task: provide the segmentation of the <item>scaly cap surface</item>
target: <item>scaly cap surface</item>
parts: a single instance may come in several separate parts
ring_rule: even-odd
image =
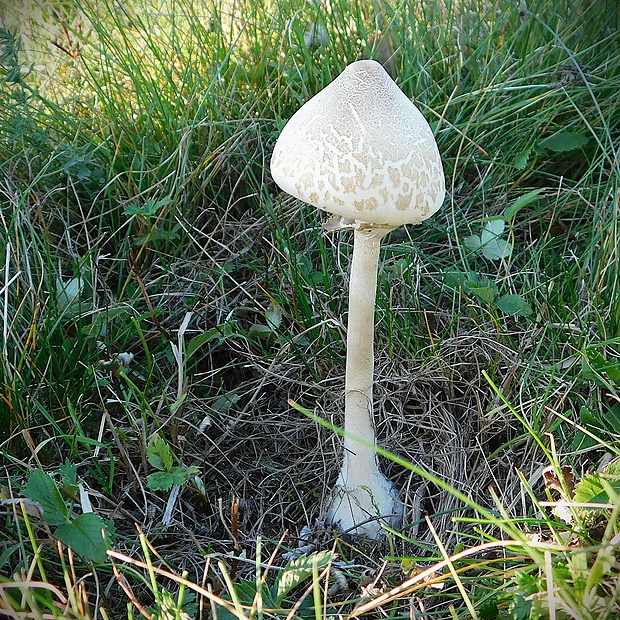
[[[353,62],[331,83],[302,106],[291,118],[282,131],[273,151],[271,170],[274,180],[283,190],[305,202],[341,217],[384,227],[396,227],[425,220],[438,210],[445,196],[445,183],[442,164],[435,140],[428,123],[416,107],[398,87],[379,63],[371,60]]]

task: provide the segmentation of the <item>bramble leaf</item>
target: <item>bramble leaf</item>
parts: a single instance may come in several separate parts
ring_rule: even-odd
[[[496,302],[497,307],[503,312],[512,316],[528,316],[532,314],[532,309],[528,302],[520,295],[509,294],[501,296]]]
[[[166,491],[170,490],[175,483],[174,477],[171,473],[163,471],[159,471],[148,475],[147,478],[147,483],[149,488],[156,491],[159,490]]]
[[[550,150],[556,152],[564,152],[574,150],[583,146],[589,142],[588,137],[580,133],[574,132],[561,131],[541,140],[537,143],[537,147]]]
[[[67,507],[53,479],[46,473],[41,470],[34,470],[29,477],[24,493],[26,497],[39,504],[43,511],[43,518],[48,525],[58,525],[66,523],[68,519]]]
[[[104,529],[109,537],[114,535],[114,528],[112,523],[103,519],[93,512],[80,515],[72,521],[60,525],[54,532],[55,537],[75,551],[86,561],[98,563],[105,561],[107,545],[102,533]]]
[[[167,442],[156,433],[150,438],[147,448],[147,460],[154,468],[165,471],[169,471],[171,469],[173,462],[173,457],[172,452]]]
[[[514,162],[515,167],[519,170],[525,169],[533,148],[534,147],[530,146],[516,155]]]
[[[169,473],[172,477],[173,481],[173,484],[183,485],[192,477],[199,474],[200,470],[197,466],[191,466],[187,467],[183,466],[175,466],[170,469]]]

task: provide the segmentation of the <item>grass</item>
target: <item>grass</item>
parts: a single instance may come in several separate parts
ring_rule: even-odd
[[[0,610],[11,617],[127,618],[319,617],[373,613],[426,618],[612,618],[618,616],[618,437],[620,433],[619,143],[620,69],[617,6],[612,2],[474,0],[391,4],[384,2],[329,3],[163,0],[87,1],[0,5],[0,240],[0,452],[3,466]],[[270,151],[284,123],[300,105],[358,58],[378,57],[430,121],[441,152],[450,193],[440,213],[423,225],[394,231],[383,246],[377,305],[376,411],[383,469],[402,491],[406,525],[380,543],[356,540],[316,523],[338,471],[350,237],[325,233],[317,213],[280,192],[269,176]],[[310,21],[326,28],[329,44],[308,50],[303,37]],[[475,239],[504,222],[494,252]],[[310,553],[306,559],[284,559],[298,544]]]

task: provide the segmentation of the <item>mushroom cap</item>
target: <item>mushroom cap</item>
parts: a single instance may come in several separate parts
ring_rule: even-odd
[[[344,218],[383,227],[392,228],[425,220],[438,210],[445,196],[445,182],[442,164],[432,131],[421,113],[399,88],[379,63],[371,59],[351,63],[335,80],[304,104],[288,121],[276,142],[271,161],[271,172],[274,180],[283,190],[305,202]]]

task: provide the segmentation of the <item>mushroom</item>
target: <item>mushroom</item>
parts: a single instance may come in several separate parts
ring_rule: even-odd
[[[271,172],[274,180],[284,191],[340,218],[339,228],[349,228],[355,232],[350,276],[345,385],[344,456],[341,470],[327,512],[328,520],[343,530],[375,538],[383,531],[382,523],[397,527],[402,517],[402,505],[393,484],[379,470],[373,421],[374,313],[380,240],[397,227],[422,222],[439,209],[445,196],[445,182],[441,160],[432,131],[420,112],[376,61],[362,60],[351,64],[330,84],[304,104],[288,121],[276,142],[271,161]]]

